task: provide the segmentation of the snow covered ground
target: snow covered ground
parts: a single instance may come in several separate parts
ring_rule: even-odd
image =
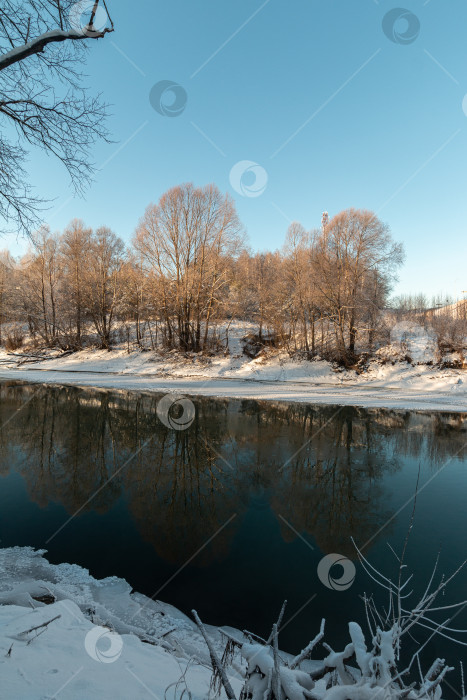
[[[131,587],[124,580],[114,577],[97,581],[84,568],[69,564],[51,565],[43,556],[44,552],[26,548],[0,549],[0,697],[4,700],[89,700],[97,698],[113,698],[124,700],[177,699],[187,684],[194,700],[207,698],[211,676],[211,668],[206,646],[194,623],[175,608],[131,591]],[[206,626],[220,656],[225,646],[217,629]],[[238,697],[242,684],[238,677],[230,679]],[[56,600],[50,604],[37,600],[45,596]],[[225,628],[232,634],[242,637],[236,630]]]
[[[213,696],[209,692],[212,670],[208,649],[195,623],[174,607],[132,591],[131,587],[125,580],[115,577],[97,580],[80,566],[69,564],[52,565],[44,557],[45,551],[26,547],[0,548],[0,698],[7,700],[92,700],[96,698],[110,698],[120,700],[179,700],[183,697],[202,700]],[[229,666],[229,681],[235,694],[238,698],[244,683],[246,664],[237,653]],[[205,624],[205,629],[216,654],[222,658],[227,640],[218,628]],[[302,672],[323,668],[323,663],[306,660],[301,663]],[[245,641],[240,631],[230,627],[221,627],[234,639]],[[281,659],[290,660],[294,657],[281,651]],[[222,700],[227,697],[223,689],[218,697]]]
[[[276,400],[374,407],[467,411],[467,373],[465,369],[442,369],[436,366],[387,361],[384,365],[381,359],[372,361],[368,370],[359,375],[354,370],[338,371],[325,361],[293,361],[286,353],[270,352],[267,356],[252,360],[239,353],[208,358],[201,355],[181,356],[175,352],[162,355],[151,352],[128,352],[120,349],[113,351],[85,350],[60,359],[50,359],[17,368],[15,359],[4,352],[0,353],[0,360],[13,360],[10,364],[0,364],[0,379],[15,379],[27,381],[166,393],[171,392],[192,395]]]

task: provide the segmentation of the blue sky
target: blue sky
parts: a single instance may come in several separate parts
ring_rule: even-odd
[[[382,30],[383,17],[399,3],[386,0],[190,0],[108,0],[117,31],[91,46],[86,70],[90,89],[102,92],[112,111],[108,124],[116,143],[96,145],[94,159],[101,168],[84,199],[74,198],[62,166],[40,153],[32,153],[29,165],[32,180],[41,196],[57,197],[46,218],[53,230],[60,230],[74,217],[83,218],[89,226],[109,225],[128,242],[146,206],[173,185],[190,180],[199,185],[213,182],[233,195],[253,250],[280,248],[290,220],[299,220],[308,228],[318,227],[323,209],[332,215],[349,206],[374,210],[390,227],[395,238],[404,242],[407,257],[396,292],[447,292],[456,297],[467,287],[466,175],[467,151],[467,87],[467,3],[463,0],[400,0],[403,7],[418,18],[420,32],[410,36],[407,45],[391,41]],[[228,174],[238,161],[253,161],[267,173],[267,186],[259,196],[244,196],[233,188]],[[178,117],[167,117],[152,108],[149,98],[152,87],[164,79],[182,86],[188,100]],[[26,245],[10,236],[0,243],[19,253]],[[395,39],[407,30],[407,13],[394,25]]]

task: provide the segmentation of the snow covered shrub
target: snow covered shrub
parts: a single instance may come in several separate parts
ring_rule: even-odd
[[[440,314],[434,316],[432,320],[433,327],[437,335],[439,348],[441,356],[451,353],[460,352],[466,347],[467,324],[467,320],[447,314]]]
[[[282,343],[280,338],[274,333],[263,333],[260,335],[251,333],[242,338],[243,350],[243,354],[253,359],[259,356],[267,347],[278,348],[280,347]]]
[[[422,670],[421,653],[431,639],[436,635],[461,643],[454,635],[467,632],[449,627],[452,619],[467,605],[467,601],[451,604],[439,604],[438,599],[444,595],[448,585],[463,567],[465,563],[449,576],[442,576],[436,584],[438,559],[424,593],[410,604],[406,601],[413,595],[408,588],[414,576],[406,574],[404,559],[407,543],[406,539],[395,581],[378,572],[356,547],[361,566],[375,583],[388,592],[388,606],[382,611],[367,594],[363,597],[368,629],[366,635],[360,625],[353,621],[348,624],[349,643],[340,651],[335,651],[324,641],[325,623],[323,618],[318,634],[295,658],[279,650],[278,637],[284,612],[285,604],[268,640],[262,640],[252,633],[245,631],[241,640],[222,630],[228,641],[222,660],[218,658],[203,626],[195,612],[195,618],[209,647],[214,674],[211,688],[219,695],[222,684],[229,700],[237,700],[226,675],[234,650],[238,650],[246,666],[244,685],[238,700],[442,700],[445,677],[454,668],[447,665],[444,659],[437,658],[427,669]],[[411,658],[403,663],[402,649],[405,642],[417,629],[427,635],[425,641],[420,643]],[[324,651],[318,661],[316,650],[320,644]],[[467,700],[464,687],[460,699]],[[419,680],[413,679],[416,672]],[[443,617],[437,621],[438,613]]]
[[[467,364],[464,357],[463,353],[457,352],[453,352],[444,355],[441,357],[440,364],[443,368],[462,369]]]
[[[390,344],[380,348],[375,352],[375,356],[382,364],[386,364],[390,363],[394,365],[397,362],[401,362],[405,360],[407,356],[402,351],[400,346],[394,346]]]

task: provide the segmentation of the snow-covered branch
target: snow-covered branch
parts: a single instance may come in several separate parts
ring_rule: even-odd
[[[434,582],[434,573],[430,578],[424,594],[409,608],[400,602],[411,595],[404,592],[413,576],[405,571],[404,559],[407,546],[406,541],[400,562],[399,574],[395,582],[380,572],[357,550],[363,566],[372,580],[389,593],[389,609],[380,614],[372,598],[365,595],[364,600],[371,642],[368,646],[363,629],[355,622],[349,622],[349,642],[341,651],[332,649],[324,640],[325,621],[322,620],[319,632],[300,654],[293,658],[279,650],[278,643],[279,624],[275,624],[268,640],[252,641],[260,637],[244,632],[244,642],[223,632],[228,640],[222,663],[216,658],[213,667],[216,673],[227,677],[229,672],[227,660],[232,657],[232,648],[238,649],[246,665],[245,683],[239,700],[442,700],[442,686],[448,673],[455,669],[438,657],[425,673],[422,672],[420,654],[435,634],[445,638],[447,632],[460,633],[464,630],[452,630],[447,626],[451,619],[437,623],[429,614],[445,610],[456,610],[466,602],[434,607],[438,594],[445,591],[447,584],[460,572],[461,567],[448,577],[442,577],[438,586]],[[401,647],[406,631],[416,625],[431,632],[426,642],[420,642],[408,665],[401,668]],[[418,685],[411,675],[415,661],[420,675]],[[320,655],[315,651],[320,643],[326,653]],[[465,689],[461,689],[465,700]],[[448,635],[453,642],[457,640]]]
[[[0,71],[30,56],[42,53],[47,46],[54,43],[61,43],[65,41],[81,41],[90,38],[96,39],[104,37],[106,33],[115,31],[113,26],[107,29],[107,27],[100,31],[87,32],[74,30],[66,31],[59,29],[47,32],[41,35],[21,46],[13,48],[8,52],[0,56]]]

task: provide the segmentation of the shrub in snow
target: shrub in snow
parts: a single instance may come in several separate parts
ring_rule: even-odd
[[[325,623],[324,619],[317,635],[297,657],[291,658],[278,650],[278,637],[285,604],[268,640],[261,640],[254,634],[245,632],[243,641],[223,631],[228,640],[222,661],[212,652],[211,659],[214,672],[211,688],[218,692],[223,684],[228,698],[236,700],[231,687],[225,687],[226,670],[235,650],[239,650],[246,665],[246,679],[239,700],[418,700],[441,700],[443,683],[447,674],[455,669],[438,658],[423,672],[420,654],[435,634],[457,642],[456,633],[467,633],[467,630],[456,630],[449,626],[452,619],[461,608],[467,606],[467,601],[451,604],[438,604],[448,585],[464,565],[448,577],[441,576],[439,582],[435,583],[438,561],[423,595],[410,605],[406,602],[412,595],[408,590],[412,577],[405,574],[404,556],[407,544],[406,540],[395,582],[375,569],[357,548],[359,559],[370,578],[388,592],[389,600],[386,610],[381,611],[370,597],[364,596],[368,629],[367,636],[356,621],[348,624],[349,642],[342,651],[336,651],[324,642]],[[427,638],[407,662],[403,665],[401,651],[407,636],[411,636],[415,629],[427,632]],[[311,661],[319,644],[325,649],[319,661]],[[419,675],[418,681],[411,680],[415,672]],[[195,614],[198,626],[202,629],[202,623]],[[209,646],[209,639],[204,630],[203,635]],[[464,687],[461,698],[467,700]],[[443,619],[436,620],[440,613]]]
[[[19,325],[15,325],[8,331],[6,336],[5,343],[5,349],[8,351],[14,351],[22,347],[24,340],[24,334],[23,330]]]
[[[460,369],[467,365],[467,363],[463,353],[457,352],[452,352],[454,353],[449,353],[443,356],[440,363],[442,367],[447,368]]]
[[[407,356],[407,354],[403,352],[400,345],[395,346],[393,345],[388,345],[380,348],[375,352],[375,357],[383,364],[391,362],[392,364],[403,361]]]

